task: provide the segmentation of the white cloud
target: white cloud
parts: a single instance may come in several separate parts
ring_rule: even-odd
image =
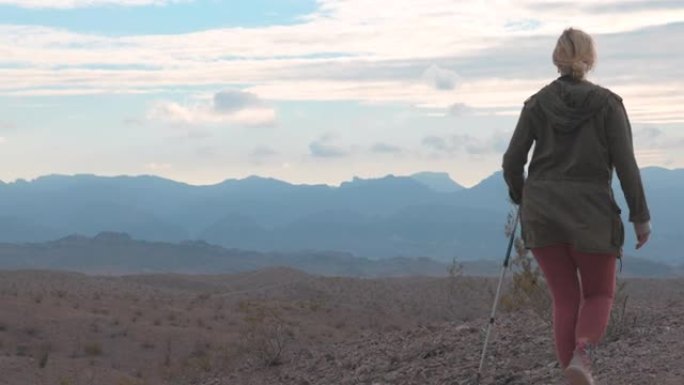
[[[449,156],[461,154],[466,154],[474,156],[478,156],[496,154],[500,154],[504,152],[510,138],[511,132],[505,131],[495,131],[489,137],[483,138],[465,134],[457,134],[445,136],[437,136],[433,135],[424,137],[421,144],[433,154],[439,156],[447,155]]]
[[[471,108],[467,105],[465,103],[459,102],[461,103],[455,103],[449,106],[448,105],[447,111],[448,115],[455,116],[461,116],[466,114],[470,112]]]
[[[6,138],[1,136],[0,137],[0,145],[6,143]]]
[[[457,85],[459,81],[459,77],[457,73],[451,70],[445,69],[433,64],[424,71],[423,77],[427,83],[433,87],[438,90],[453,90]]]
[[[349,155],[349,151],[339,145],[335,143],[336,139],[334,135],[330,134],[326,134],[313,141],[309,144],[309,148],[311,156],[318,158],[340,158]]]
[[[398,155],[403,153],[405,151],[401,147],[386,143],[382,142],[377,142],[371,146],[370,151],[371,153],[380,154],[389,154]]]
[[[4,72],[0,94],[17,96],[160,92],[188,87],[231,87],[249,85],[248,90],[273,100],[353,100],[371,103],[405,103],[420,107],[446,110],[456,102],[477,108],[498,109],[507,113],[517,110],[522,101],[554,74],[547,54],[561,29],[576,24],[597,36],[603,53],[602,40],[608,42],[605,56],[601,56],[599,67],[606,65],[604,80],[626,90],[622,95],[633,108],[631,115],[635,121],[684,122],[681,93],[655,94],[649,90],[667,88],[682,90],[683,57],[671,54],[675,42],[681,40],[684,29],[672,23],[684,23],[684,6],[657,7],[643,1],[604,1],[604,9],[594,9],[595,1],[583,0],[563,3],[528,0],[495,2],[497,12],[491,12],[492,3],[443,0],[374,0],[319,0],[319,10],[293,25],[218,29],[182,34],[109,37],[44,27],[0,25],[0,63],[12,63]],[[244,109],[234,113],[219,113],[215,106],[166,103],[157,108],[179,121],[211,124],[232,121],[267,121],[275,115],[268,107]],[[104,4],[108,0],[29,0],[23,4]],[[116,4],[169,3],[161,0],[120,0]],[[662,26],[641,37],[633,31],[652,26]],[[626,5],[617,19],[611,7]],[[657,67],[658,71],[635,71],[635,69]],[[648,49],[648,55],[633,55],[643,49]]]
[[[25,8],[54,8],[63,9],[89,7],[104,6],[123,6],[127,7],[138,6],[161,6],[173,3],[186,2],[192,0],[0,0],[0,5],[10,5]]]
[[[232,90],[217,92],[209,102],[201,99],[193,104],[186,105],[170,101],[160,101],[154,104],[148,112],[147,118],[152,120],[192,126],[229,124],[252,127],[274,125],[276,121],[276,114],[274,109],[266,105],[255,95],[247,92]]]

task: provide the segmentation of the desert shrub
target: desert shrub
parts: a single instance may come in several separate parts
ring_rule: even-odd
[[[102,347],[100,343],[98,342],[92,342],[85,344],[83,348],[84,352],[87,356],[100,356],[102,353]]]
[[[44,351],[40,353],[40,356],[38,362],[38,367],[42,369],[44,369],[47,365],[47,364],[49,357],[49,351]]]
[[[265,366],[275,366],[281,364],[284,353],[293,336],[291,329],[278,310],[272,307],[254,302],[242,302],[239,307],[240,311],[243,312],[246,329],[243,334],[243,347],[257,360],[258,364]]]
[[[17,345],[16,348],[15,354],[18,356],[22,357],[30,355],[29,354],[29,347],[25,345]]]
[[[155,349],[156,345],[152,342],[148,341],[145,341],[141,343],[140,347],[143,349],[147,350],[151,350]]]
[[[49,359],[49,355],[52,349],[52,347],[50,343],[45,343],[40,346],[38,353],[38,366],[40,369],[44,369],[47,365]]]
[[[33,337],[35,337],[39,335],[39,331],[37,327],[33,326],[28,326],[23,329],[23,330],[26,335]]]
[[[449,320],[463,316],[462,306],[468,301],[464,292],[463,282],[464,270],[464,265],[454,257],[447,269],[448,276],[445,281],[446,287],[446,301],[444,313]]]
[[[552,323],[552,302],[542,272],[524,245],[523,240],[516,236],[514,243],[514,248],[515,254],[512,259],[511,265],[512,275],[510,289],[507,293],[501,295],[501,304],[504,311],[530,311],[546,323]],[[507,237],[510,237],[517,217],[510,212],[508,219],[505,232]]]
[[[609,342],[616,341],[626,335],[637,323],[637,314],[630,314],[627,309],[629,296],[626,292],[627,282],[622,281],[617,286],[613,307],[611,311],[609,323],[605,335],[605,340]]]

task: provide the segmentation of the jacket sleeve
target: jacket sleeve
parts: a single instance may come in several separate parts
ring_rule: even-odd
[[[528,153],[534,141],[533,130],[531,126],[531,121],[528,103],[524,106],[522,110],[517,124],[508,147],[503,157],[503,175],[509,191],[509,196],[515,205],[522,203],[522,196],[524,181],[524,167],[528,159]]]
[[[639,169],[634,154],[632,132],[630,123],[627,114],[621,101],[617,101],[610,106],[607,116],[606,126],[609,154],[613,165],[616,171],[627,203],[630,211],[629,218],[629,222],[640,223],[648,222],[651,219],[645,196]]]

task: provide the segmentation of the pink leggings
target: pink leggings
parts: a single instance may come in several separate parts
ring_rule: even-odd
[[[613,303],[616,281],[616,256],[612,254],[577,253],[571,245],[561,244],[531,249],[533,254],[543,272],[553,299],[553,318],[556,353],[562,368],[567,367],[572,357],[575,348],[580,339],[595,345],[602,338],[609,321],[611,308]]]

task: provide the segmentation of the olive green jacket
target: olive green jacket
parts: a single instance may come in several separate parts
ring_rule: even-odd
[[[633,151],[631,127],[620,97],[609,90],[586,81],[578,81],[564,75],[546,86],[526,101],[508,148],[503,157],[503,171],[511,199],[520,206],[523,239],[527,248],[541,247],[561,243],[572,244],[577,251],[593,253],[611,253],[620,255],[624,241],[624,227],[620,217],[620,209],[614,199],[611,183],[615,168],[630,211],[629,220],[636,223],[648,222],[650,218],[639,171]],[[523,173],[529,151],[534,143],[534,148],[526,179]]]

